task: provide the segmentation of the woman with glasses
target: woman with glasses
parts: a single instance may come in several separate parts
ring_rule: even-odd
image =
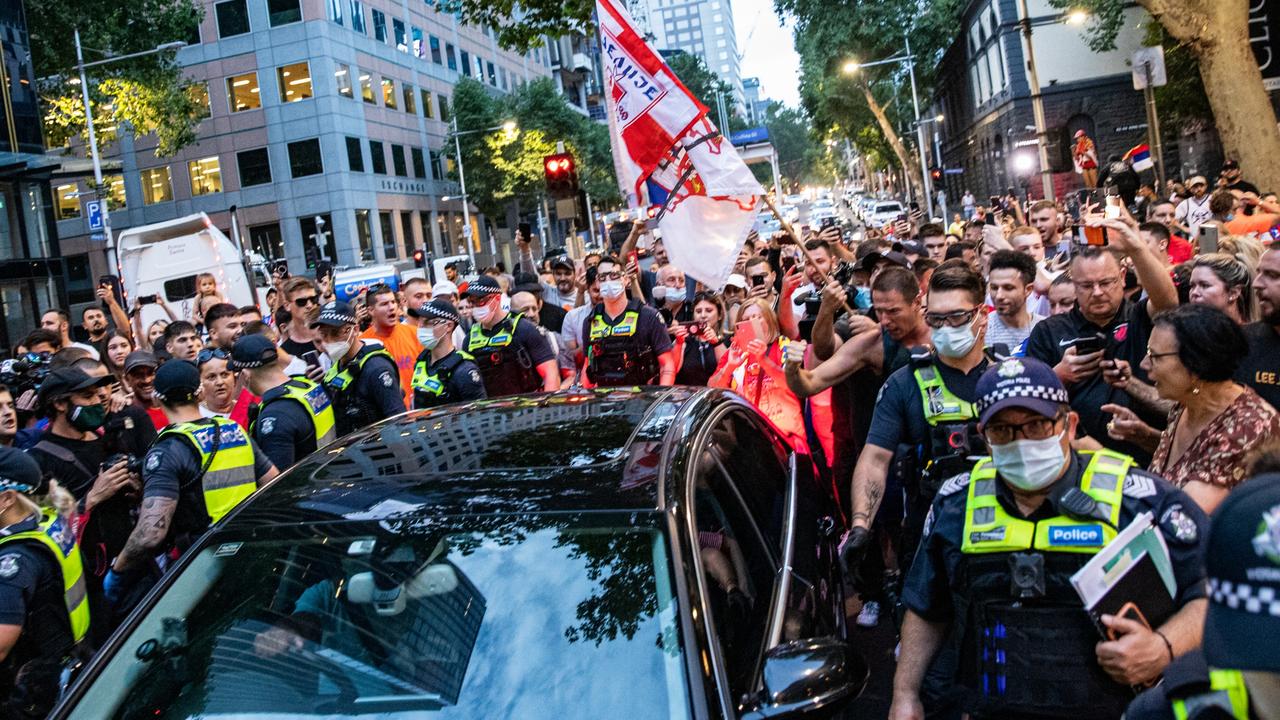
[[[1249,348],[1239,325],[1221,311],[1203,304],[1190,304],[1158,316],[1148,344],[1148,354],[1142,362],[1160,396],[1174,403],[1149,469],[1184,490],[1208,513],[1212,512],[1231,490],[1247,476],[1247,455],[1257,445],[1280,434],[1280,416],[1251,389],[1232,380],[1238,364]],[[1108,406],[1115,415],[1114,423],[1136,421],[1132,411],[1116,406]]]
[[[720,335],[724,314],[724,305],[720,298],[713,293],[701,292],[694,297],[692,322],[675,324],[673,332],[676,344],[675,356],[677,364],[676,384],[701,386],[707,383],[727,351],[726,344]]]
[[[798,397],[788,388],[782,364],[784,352],[790,340],[781,336],[777,317],[769,299],[755,296],[744,303],[734,338],[715,373],[708,380],[708,386],[734,390],[773,422],[795,448],[807,453],[807,444],[801,403]]]

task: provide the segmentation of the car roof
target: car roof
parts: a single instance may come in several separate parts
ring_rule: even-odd
[[[722,394],[699,387],[569,390],[548,395],[516,396],[408,412],[349,435],[315,453],[287,471],[219,525],[219,529],[256,528],[265,525],[383,519],[404,515],[481,515],[517,513],[661,510],[662,504],[661,470],[667,460],[665,449],[680,434],[667,432],[697,405],[715,405]]]

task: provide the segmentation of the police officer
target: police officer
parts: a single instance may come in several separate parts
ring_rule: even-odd
[[[394,358],[381,344],[361,339],[356,312],[347,302],[334,301],[324,305],[311,327],[318,330],[318,340],[333,364],[325,374],[323,382],[333,401],[339,437],[383,419],[405,412],[404,395],[400,387],[399,371]]]
[[[415,362],[412,380],[414,395],[413,407],[419,409],[468,400],[482,399],[486,397],[484,384],[471,355],[454,348],[453,333],[461,322],[461,317],[452,303],[442,298],[437,298],[416,308],[410,308],[408,314],[422,323],[417,330],[417,336],[424,349]]]
[[[60,675],[64,667],[86,650],[81,644],[91,624],[83,568],[70,513],[74,512],[75,500],[64,490],[42,480],[40,468],[32,457],[12,448],[0,447],[0,718],[44,718],[59,696]]]
[[[263,335],[247,335],[238,339],[233,347],[229,368],[234,371],[248,370],[247,387],[263,399],[251,418],[250,433],[253,439],[277,468],[288,468],[297,461],[336,439],[334,414],[330,398],[322,385],[303,377],[290,378],[283,370],[275,344]]]
[[[146,456],[143,466],[143,501],[138,522],[103,583],[108,599],[118,612],[125,612],[141,595],[131,592],[149,572],[152,558],[162,553],[175,561],[199,535],[221,519],[241,501],[278,474],[277,469],[235,421],[221,417],[204,418],[200,411],[201,382],[199,370],[190,362],[172,359],[157,370],[154,390],[170,423],[160,434]]]
[[[508,312],[502,307],[502,290],[497,281],[490,276],[481,276],[467,284],[467,293],[472,303],[472,322],[466,350],[475,360],[489,397],[544,391],[553,392],[559,388],[560,380],[558,365],[553,350],[531,321]]]
[[[1202,649],[1181,656],[1165,670],[1162,683],[1139,696],[1124,714],[1130,720],[1207,720],[1211,718],[1260,719],[1272,720],[1280,716],[1280,655],[1275,645],[1280,635],[1280,473],[1272,472],[1255,476],[1231,491],[1212,516],[1205,558],[1209,597]]]
[[[583,321],[582,334],[586,351],[585,384],[589,386],[609,387],[657,384],[668,386],[674,384],[675,366],[672,341],[664,322],[656,310],[638,300],[626,298],[623,267],[616,258],[603,258],[596,269],[602,300]]]
[[[963,694],[963,708],[972,718],[1041,717],[1070,718],[1118,717],[1133,695],[1130,686],[1153,682],[1175,656],[1198,645],[1206,605],[1201,541],[1208,521],[1192,499],[1163,480],[1135,468],[1132,458],[1110,451],[1072,452],[1078,421],[1062,383],[1049,366],[1036,360],[1013,358],[988,369],[978,383],[980,428],[992,451],[969,472],[949,478],[939,490],[902,594],[906,613],[890,718],[924,718],[919,692],[926,669],[950,630],[956,630],[959,666],[956,681]],[[1135,517],[1149,511],[1167,545],[1175,579],[1174,615],[1154,629],[1134,620],[1103,615],[1100,620],[1112,638],[1101,641],[1069,578]]]

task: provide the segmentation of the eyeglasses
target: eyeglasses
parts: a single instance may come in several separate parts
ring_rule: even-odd
[[[309,296],[294,298],[294,304],[298,307],[306,307],[306,306],[319,303],[319,299],[317,295],[313,295]]]
[[[1121,278],[1110,278],[1110,279],[1094,282],[1086,282],[1076,281],[1074,284],[1077,289],[1086,293],[1091,294],[1096,289],[1100,289],[1106,292],[1111,290],[1123,281]]]
[[[452,323],[452,321],[443,319],[438,319],[436,320],[432,320],[427,323],[427,327],[439,327],[443,328]]]
[[[959,328],[971,322],[981,308],[976,307],[968,310],[959,310],[946,313],[926,313],[924,317],[925,322],[929,327],[937,329],[946,325],[953,328]]]
[[[1179,353],[1175,351],[1171,352],[1153,352],[1149,347],[1146,352],[1146,356],[1153,360],[1157,360],[1164,357],[1177,356]]]
[[[230,357],[229,353],[225,350],[221,348],[207,348],[201,350],[197,356],[197,365],[202,365],[214,359],[225,360]]]
[[[600,281],[607,281],[620,280],[623,278],[623,274],[619,272],[601,272],[597,274],[597,279]]]
[[[1013,442],[1020,436],[1029,440],[1044,440],[1054,435],[1054,429],[1063,416],[1059,414],[1053,418],[1038,418],[1019,424],[1008,423],[990,424],[985,427],[984,434],[991,444],[1001,445]]]

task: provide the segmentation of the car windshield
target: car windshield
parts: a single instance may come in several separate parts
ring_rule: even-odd
[[[884,203],[876,206],[876,212],[880,213],[901,212],[902,206],[897,203]]]
[[[661,531],[635,526],[626,518],[538,520],[473,518],[446,529],[441,518],[339,524],[232,541],[221,537],[201,551],[122,642],[75,707],[76,718],[442,718],[554,717],[558,718],[687,717],[689,708],[669,558]]]

